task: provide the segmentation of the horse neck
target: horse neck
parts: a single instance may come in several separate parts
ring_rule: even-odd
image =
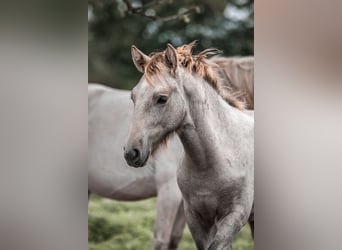
[[[191,165],[198,169],[206,169],[210,166],[213,166],[222,159],[222,150],[225,145],[225,141],[230,140],[230,133],[234,133],[238,128],[236,125],[237,121],[237,112],[241,112],[230,106],[225,102],[209,84],[202,79],[197,79],[194,81],[189,77],[185,77],[182,82],[183,82],[184,95],[187,103],[187,113],[184,122],[178,132],[180,138],[184,147],[186,159],[191,161]]]

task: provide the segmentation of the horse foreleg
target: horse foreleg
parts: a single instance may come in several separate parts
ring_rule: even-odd
[[[180,206],[182,198],[175,179],[164,184],[158,188],[157,205],[157,212],[155,229],[154,236],[154,250],[163,250],[176,249],[178,244],[181,237],[182,231],[180,228],[184,228],[184,224],[182,224],[182,211],[180,211]]]
[[[176,250],[182,237],[186,222],[185,220],[185,216],[182,198],[179,203],[176,216],[174,221],[172,230],[171,235],[171,237],[168,249],[171,250]]]
[[[249,213],[244,210],[244,209],[240,207],[235,207],[233,211],[216,223],[216,227],[217,231],[207,250],[231,250],[233,241],[243,226],[247,223],[248,219]]]
[[[184,210],[186,218],[186,221],[197,249],[198,250],[206,250],[205,246],[206,246],[207,237],[205,228],[203,228],[203,226],[198,219],[198,215],[195,214],[188,205],[186,201],[184,203]]]

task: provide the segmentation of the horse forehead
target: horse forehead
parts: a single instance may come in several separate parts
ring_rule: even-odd
[[[145,79],[143,80],[141,80],[134,88],[134,94],[138,97],[142,98],[147,97],[151,95],[155,92],[155,86],[150,83]]]
[[[148,83],[147,79],[143,76],[137,84],[132,90],[133,93],[136,94],[145,92],[149,84]]]

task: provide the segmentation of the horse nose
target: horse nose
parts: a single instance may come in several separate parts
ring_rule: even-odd
[[[126,151],[125,150],[124,156],[127,162],[132,164],[136,164],[140,159],[140,151],[138,149],[134,148]]]

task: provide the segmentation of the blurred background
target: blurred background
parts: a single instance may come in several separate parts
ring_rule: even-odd
[[[132,67],[129,57],[129,43],[122,40],[122,36],[140,34],[152,20],[124,12],[123,16],[119,19],[118,2],[100,0],[85,5],[83,1],[2,1],[1,11],[0,67],[2,83],[1,96],[1,156],[0,195],[2,202],[0,212],[0,249],[50,250],[71,249],[87,249],[87,193],[87,126],[88,117],[86,79],[88,70],[87,63],[87,8],[89,19],[89,42],[90,80],[114,84],[116,79],[123,78],[113,60],[117,51],[122,53],[120,64]],[[255,71],[257,119],[255,131],[256,166],[255,187],[257,231],[255,249],[270,250],[341,250],[342,195],[342,156],[342,114],[342,62],[341,1],[293,0],[285,1],[261,0],[255,3],[255,29],[254,46],[257,62]],[[89,249],[150,249],[154,219],[154,200],[126,203],[105,200],[94,197],[89,205]],[[207,14],[208,8],[189,15],[189,23],[174,21],[162,25],[170,25],[172,30],[182,33],[190,25],[204,26],[204,22],[195,22],[196,18],[213,20],[222,19],[231,26],[234,22],[223,17],[224,9],[243,10],[230,2],[212,0],[194,4],[199,6],[224,3],[224,7],[216,11],[216,16]],[[140,31],[131,31],[125,28],[123,33],[117,33],[111,38],[105,31],[102,38],[94,38],[94,24],[103,19],[114,20],[122,25],[135,19]],[[245,34],[249,27],[245,29],[225,31],[221,39],[196,32],[203,43],[205,37],[217,47],[225,49],[225,55],[236,53],[246,54],[240,50],[229,51],[225,46],[240,37],[227,34]],[[165,43],[154,47],[141,38],[133,42],[146,51],[165,48]],[[251,249],[245,234],[234,244],[240,249]],[[180,249],[194,249],[189,234],[185,233]],[[97,16],[95,9],[105,11],[101,5],[112,6],[110,14]],[[131,80],[127,80],[127,88],[138,80],[139,75],[132,69]],[[253,39],[251,35],[233,45],[252,44]],[[109,49],[99,50],[101,44],[116,45]],[[120,26],[114,24],[102,28],[117,30]],[[187,8],[193,6],[184,0],[182,7]],[[115,78],[110,79],[108,72],[116,72]],[[94,68],[96,61],[104,63]],[[217,46],[216,41],[224,41]],[[173,8],[171,4],[165,10]]]
[[[177,46],[197,40],[199,41],[194,52],[210,47],[214,47],[224,51],[223,56],[241,56],[254,55],[254,2],[250,0],[233,0],[229,1],[215,0],[208,0],[196,1],[192,0],[178,1],[168,0],[164,1],[152,0],[143,1],[125,0],[88,0],[88,82],[94,82],[121,89],[131,89],[138,81],[141,76],[132,63],[130,51],[131,45],[135,45],[146,54],[165,49],[166,43],[170,43]],[[88,225],[88,233],[89,249],[98,250],[144,250],[152,249],[152,244],[155,215],[155,199],[136,202],[123,202],[113,201],[93,196],[89,202]],[[234,243],[234,250],[248,250],[253,249],[253,242],[251,238],[250,230],[247,225],[242,230]],[[179,247],[180,250],[194,250],[195,246],[187,228]]]
[[[217,0],[187,0],[181,1],[167,0],[163,1],[153,0],[138,1],[132,0],[88,0],[88,72],[89,82],[99,82],[116,88],[129,89],[136,84],[140,75],[131,61],[130,48],[133,44],[145,53],[148,54],[154,51],[163,50],[168,42],[176,46],[195,40],[199,40],[196,50],[213,47],[223,50],[225,56],[254,55],[254,0],[231,0],[227,1]]]

